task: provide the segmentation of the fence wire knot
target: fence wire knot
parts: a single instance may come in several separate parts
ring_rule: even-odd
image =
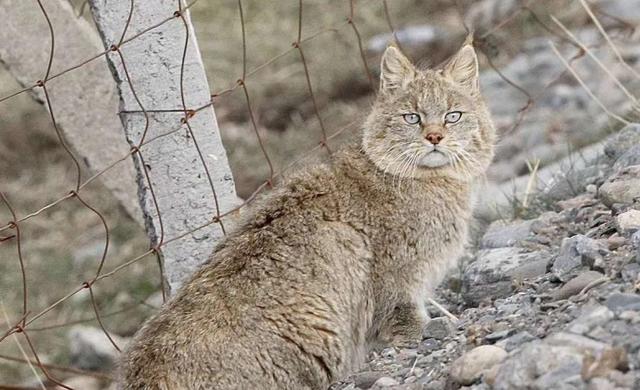
[[[94,277],[94,279],[90,281],[84,281],[82,284],[82,288],[84,289],[88,289],[92,287],[92,286],[95,282],[96,281]]]

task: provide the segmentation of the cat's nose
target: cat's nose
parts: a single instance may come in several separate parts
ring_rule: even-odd
[[[431,132],[426,134],[425,138],[434,145],[436,145],[440,143],[444,137],[441,133],[437,132]]]

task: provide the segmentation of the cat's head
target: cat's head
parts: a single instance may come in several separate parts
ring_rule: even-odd
[[[467,41],[458,52],[447,61],[442,68],[421,70],[417,68],[395,47],[389,46],[383,56],[381,64],[380,89],[375,105],[366,122],[363,140],[363,149],[380,170],[392,175],[410,178],[425,178],[437,176],[447,176],[468,181],[483,174],[493,157],[493,145],[495,141],[495,131],[487,109],[480,95],[478,75],[478,62],[473,46]]]

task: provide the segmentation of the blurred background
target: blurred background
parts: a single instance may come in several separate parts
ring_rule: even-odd
[[[320,116],[328,135],[337,134],[328,144],[335,150],[347,139],[355,137],[370,108],[377,86],[378,62],[384,48],[393,41],[392,27],[403,51],[414,61],[425,66],[437,65],[458,49],[470,29],[474,30],[482,68],[481,86],[500,135],[495,161],[487,176],[491,183],[508,187],[518,177],[528,178],[533,169],[542,170],[605,138],[634,116],[635,99],[623,90],[636,91],[640,78],[628,69],[640,60],[637,26],[640,21],[640,9],[634,1],[620,0],[590,1],[591,8],[619,52],[615,53],[578,0],[474,1],[369,0],[350,3],[344,0],[304,0],[303,25],[304,53]],[[243,0],[246,35],[247,69],[265,66],[251,76],[249,90],[257,126],[277,171],[317,147],[323,132],[309,95],[305,73],[297,51],[289,50],[297,35],[299,4],[296,0],[267,1]],[[67,192],[76,173],[58,140],[45,107],[25,93],[0,103],[0,188],[20,214],[40,208]],[[22,251],[28,278],[30,307],[43,308],[96,272],[93,266],[104,245],[104,231],[92,212],[72,201],[62,203],[21,225]],[[109,386],[108,368],[117,354],[98,327],[88,294],[79,294],[47,314],[29,334],[43,362],[64,369],[51,369],[58,379],[88,375],[95,388]],[[213,95],[234,85],[243,72],[242,32],[236,0],[201,1],[190,9]],[[162,302],[156,261],[150,257],[111,277],[109,282],[96,285],[94,291],[105,327],[120,341],[125,341]],[[269,170],[256,139],[242,89],[214,98],[215,111],[240,198],[246,198],[269,177]],[[99,207],[111,228],[108,261],[117,262],[148,250],[149,244],[143,227],[133,219],[104,185],[97,181],[87,187],[84,198]],[[23,291],[15,240],[0,241],[0,334],[20,317]],[[0,384],[30,386],[36,381],[29,365],[17,360],[23,356],[14,340],[0,342]],[[11,74],[0,67],[0,93],[2,97],[21,87]],[[598,98],[592,98],[554,53],[548,41],[554,42],[576,73]],[[609,71],[609,75],[553,21],[552,16],[561,21]],[[513,198],[512,213],[531,213],[521,199]],[[8,210],[0,206],[0,225],[12,219]],[[83,1],[72,1],[78,14],[82,13]],[[374,79],[372,85],[363,64],[363,57]],[[312,155],[321,161],[326,155],[321,151]],[[79,17],[91,20],[88,8]],[[363,51],[352,26],[356,25]]]

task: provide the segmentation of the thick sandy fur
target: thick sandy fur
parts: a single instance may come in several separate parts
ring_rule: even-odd
[[[443,70],[418,71],[394,48],[389,48],[383,60],[382,89],[364,127],[363,140],[336,154],[331,164],[313,167],[293,177],[255,205],[244,222],[220,244],[211,257],[182,289],[137,333],[121,363],[122,388],[126,389],[322,389],[361,365],[367,346],[374,342],[410,343],[418,340],[426,315],[423,302],[460,254],[466,238],[472,188],[492,158],[494,131],[478,90],[463,77],[472,71],[477,86],[477,62],[469,66],[465,45]],[[419,148],[425,131],[432,131],[440,113],[463,106],[465,121],[458,128],[442,125],[443,143],[452,163],[439,168],[424,168],[417,164],[423,153]],[[419,111],[424,117],[424,126],[410,128],[402,122],[402,112]]]

